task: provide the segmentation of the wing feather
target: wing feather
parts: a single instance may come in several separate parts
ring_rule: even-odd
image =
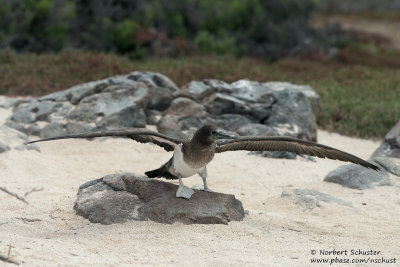
[[[326,158],[354,163],[369,168],[376,170],[380,170],[378,167],[360,158],[348,153],[325,145],[290,137],[280,137],[271,136],[267,137],[246,137],[230,140],[222,140],[217,142],[215,150],[217,154],[228,151],[246,150],[251,151],[282,151],[293,152],[299,154],[304,154],[321,158]]]
[[[76,138],[90,138],[88,139],[99,137],[122,137],[129,138],[138,142],[143,143],[152,143],[157,145],[163,148],[167,151],[173,151],[176,145],[177,145],[185,141],[184,140],[170,137],[144,128],[136,128],[132,129],[127,129],[106,131],[102,132],[84,133],[68,135],[54,137],[36,140],[29,142],[25,143],[28,144],[39,142],[56,140]]]

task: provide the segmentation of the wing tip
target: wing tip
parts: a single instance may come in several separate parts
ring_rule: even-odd
[[[29,145],[37,142],[40,140],[36,140],[34,141],[28,141],[23,143],[23,145]]]
[[[382,171],[382,169],[378,166],[374,164],[368,162],[368,165],[366,166],[364,166],[375,171]]]

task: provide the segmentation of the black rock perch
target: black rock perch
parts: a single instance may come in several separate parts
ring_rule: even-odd
[[[150,220],[161,223],[171,224],[175,222],[180,222],[186,224],[227,224],[231,221],[241,221],[244,217],[244,210],[241,201],[237,200],[233,195],[218,193],[211,193],[197,190],[190,200],[180,198],[176,198],[175,194],[178,186],[174,184],[147,178],[127,173],[112,174],[86,183],[80,186],[77,199],[74,208],[77,214],[89,219],[90,222],[105,224],[122,223],[129,220]]]

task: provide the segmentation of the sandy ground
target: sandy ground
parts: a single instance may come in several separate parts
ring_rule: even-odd
[[[0,255],[6,257],[11,244],[11,259],[25,266],[108,266],[131,265],[164,266],[273,266],[277,265],[294,266],[318,266],[322,264],[311,264],[311,258],[330,259],[337,257],[342,259],[395,258],[400,262],[400,195],[399,180],[392,176],[398,184],[362,191],[354,190],[322,181],[328,172],[343,163],[337,161],[317,159],[317,163],[301,159],[295,160],[271,159],[248,155],[244,152],[229,152],[218,155],[208,168],[210,187],[216,191],[233,194],[242,201],[249,213],[242,222],[232,222],[227,225],[186,225],[179,223],[168,225],[147,221],[135,221],[111,225],[93,224],[74,213],[73,206],[78,188],[82,183],[111,173],[130,172],[141,174],[150,169],[158,167],[172,155],[155,146],[139,144],[127,139],[108,139],[103,141],[69,140],[40,143],[41,153],[34,151],[12,151],[0,154],[0,185],[20,195],[34,188],[44,188],[39,192],[33,192],[27,196],[28,205],[0,191]],[[289,199],[281,197],[282,191],[296,188],[315,189],[352,203],[354,208],[331,203],[322,203],[322,206],[311,211],[305,211]],[[319,131],[319,142],[353,153],[366,159],[379,145],[378,141],[356,139]],[[380,251],[378,256],[349,256],[351,249]],[[320,250],[347,250],[347,255],[321,256]],[[185,180],[188,185],[201,184],[201,177],[194,176]],[[317,256],[312,256],[312,250],[316,250]]]

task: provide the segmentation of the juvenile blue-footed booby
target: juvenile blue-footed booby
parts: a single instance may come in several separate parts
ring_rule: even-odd
[[[76,138],[115,137],[123,137],[130,138],[141,143],[153,143],[160,146],[167,151],[174,151],[173,155],[170,160],[157,169],[144,173],[150,178],[154,178],[179,179],[179,186],[175,196],[190,199],[194,191],[190,188],[184,185],[182,178],[189,177],[197,173],[202,177],[205,191],[213,192],[208,187],[206,179],[207,177],[207,165],[213,158],[215,153],[220,153],[228,151],[246,150],[249,151],[286,151],[301,154],[350,162],[379,171],[378,167],[362,159],[350,154],[331,147],[312,142],[290,137],[260,136],[248,137],[241,137],[237,138],[218,129],[214,126],[210,125],[205,125],[197,130],[193,137],[187,140],[170,137],[144,128],[139,128],[68,135],[42,139],[26,143],[28,144],[38,142],[62,139]]]

